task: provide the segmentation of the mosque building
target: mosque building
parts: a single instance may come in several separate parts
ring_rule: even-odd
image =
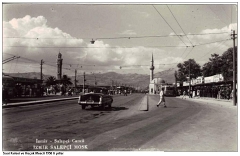
[[[165,82],[162,78],[154,78],[154,68],[155,70],[154,64],[153,53],[152,56],[150,67],[150,77],[149,90],[149,94],[158,94],[160,91],[161,86],[166,83]]]

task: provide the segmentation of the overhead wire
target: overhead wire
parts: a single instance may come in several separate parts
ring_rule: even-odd
[[[227,39],[223,40],[217,41],[206,43],[204,43],[196,45],[194,46],[199,46],[204,45],[216,43],[224,41],[230,40],[232,39]]]
[[[187,36],[185,32],[181,26],[176,18],[171,10],[168,6],[167,4],[167,6],[168,8],[175,20],[176,21],[183,32],[184,34],[187,38],[191,44],[193,46],[192,42],[190,40]]]
[[[182,54],[181,57],[183,56],[188,48],[187,46],[185,50]]]
[[[224,40],[226,41],[221,41],[223,42],[219,43],[217,48],[218,48],[226,42],[229,40]],[[205,58],[203,57],[207,56],[207,54],[209,54],[212,50],[213,49],[215,48],[215,47],[210,50],[205,54],[203,54],[205,55],[200,58]],[[215,50],[216,50],[217,49],[215,49]]]
[[[209,33],[193,34],[177,35],[178,34],[172,35],[153,35],[137,36],[132,36],[116,37],[97,37],[94,39],[103,39],[101,40],[108,39],[125,39],[142,38],[156,38],[160,37],[158,38],[167,37],[175,37],[180,36],[178,37],[185,36],[189,36],[206,35],[214,35],[228,33],[230,32],[220,32],[218,33]],[[38,40],[47,39],[45,40],[51,39],[69,40],[68,39],[70,40],[75,39],[73,40],[78,40],[78,38],[46,38],[34,37],[24,37],[18,36],[20,37],[12,36],[6,36],[2,38],[11,39],[31,39]],[[91,38],[79,38],[80,39],[93,39]]]
[[[77,48],[75,49],[80,48],[106,48],[104,49],[111,48],[121,48],[119,49],[124,48],[122,49],[127,48],[125,49],[130,48],[137,48],[135,47],[42,47],[38,46],[40,47],[34,46],[3,46],[6,47],[14,47],[18,48],[16,47],[20,48],[18,47],[23,48]],[[161,47],[190,47],[188,46],[143,46],[146,47],[156,48]],[[215,43],[223,41],[222,39],[221,41],[217,41],[205,43],[199,44],[194,45],[194,46],[198,46],[203,45]],[[230,40],[232,39],[228,39],[226,40]]]
[[[215,15],[215,17],[216,15],[218,19],[223,23],[227,25],[228,25],[228,24],[222,21],[219,17],[212,9],[208,4],[208,6],[210,9]]]
[[[229,18],[229,16],[226,11],[223,5],[221,7],[224,11],[227,18]],[[231,20],[231,19],[230,18],[230,20]]]
[[[154,8],[163,19],[167,24],[173,31],[176,35],[178,34],[174,31],[174,30],[170,25],[161,14],[155,7],[156,6],[152,5]],[[178,36],[178,37],[185,45],[186,46],[187,46],[183,40],[182,41],[181,37]]]
[[[191,51],[196,47],[192,47],[192,48],[187,54],[184,58],[183,60],[187,59],[185,58],[191,53],[189,52],[193,52]]]
[[[79,47],[81,46],[75,47],[65,47],[67,46],[61,47],[54,47],[38,46],[13,46],[5,45],[2,47],[6,47],[19,48],[44,48],[42,49],[47,48],[68,48],[83,49],[94,49],[98,48],[111,49],[128,49],[137,48],[135,47]],[[170,47],[168,48],[175,47],[187,47],[185,46],[172,46],[168,45],[170,46],[144,46],[142,47],[151,48],[156,48],[167,47],[165,48]]]
[[[25,60],[30,61],[34,63],[39,63],[39,61],[38,61],[24,57],[19,57],[22,59],[24,59],[21,61],[26,62],[24,61],[23,60]],[[54,62],[50,62],[44,61],[44,64],[50,66],[57,68],[57,67],[58,66],[54,65],[48,63],[52,63]],[[126,66],[126,65],[123,66],[119,65],[119,67],[126,67],[141,66],[150,66],[148,65],[130,65]],[[62,67],[62,69],[74,71],[73,70],[77,69],[75,68],[68,68]],[[172,63],[168,64],[154,64],[157,65],[169,65],[178,64],[176,63]],[[83,66],[97,66],[95,65],[83,64],[79,64],[79,65]],[[118,68],[114,68],[112,69],[107,69],[110,70],[119,70]],[[96,65],[98,66],[107,66],[109,65]],[[83,69],[77,68],[78,70],[82,70]],[[64,63],[67,65],[69,65],[69,63]],[[78,65],[78,64],[70,64],[73,65]],[[137,68],[132,68],[132,70],[136,69]],[[96,70],[94,69],[87,69],[90,70]],[[8,54],[11,55],[13,54]],[[128,67],[127,69],[129,69]]]
[[[15,63],[14,72],[15,72],[16,67],[18,63],[18,57]]]

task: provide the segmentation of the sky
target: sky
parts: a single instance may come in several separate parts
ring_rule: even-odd
[[[177,67],[177,63],[182,63],[189,59],[194,59],[198,64],[202,65],[207,62],[213,53],[221,54],[234,45],[231,37],[232,29],[237,33],[237,5],[232,3],[216,4],[183,4],[154,4],[149,3],[145,4],[133,4],[135,3],[121,4],[69,3],[11,3],[2,5],[2,21],[3,29],[2,34],[3,38],[2,45],[3,52],[2,59],[4,60],[14,56],[21,56],[19,58],[3,64],[3,72],[9,73],[40,72],[40,61],[44,60],[43,69],[43,74],[57,76],[57,68],[56,61],[59,51],[62,55],[63,59],[63,73],[72,76],[75,70],[79,73],[96,73],[115,72],[124,74],[128,73],[149,74],[149,67],[152,54],[154,58],[155,73]],[[95,43],[91,44],[92,39]]]

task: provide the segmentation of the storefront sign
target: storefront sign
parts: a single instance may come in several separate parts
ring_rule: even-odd
[[[196,84],[202,84],[203,82],[203,77],[201,76],[199,77],[197,77],[196,80]]]
[[[191,84],[194,85],[196,84],[196,79],[191,79]]]
[[[183,82],[183,86],[189,86],[189,82]]]
[[[224,79],[222,75],[223,74],[216,74],[218,75],[214,75],[213,78],[213,82],[222,82]]]
[[[213,78],[215,77],[211,76],[208,76],[210,77],[205,77],[204,79],[204,83],[212,83],[213,82]]]

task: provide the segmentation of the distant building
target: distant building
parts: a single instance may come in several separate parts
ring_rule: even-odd
[[[150,66],[150,77],[149,90],[149,94],[158,94],[160,90],[161,86],[161,85],[165,84],[165,81],[161,78],[154,78],[154,67],[155,69],[154,64],[153,54],[152,53],[152,58]]]

